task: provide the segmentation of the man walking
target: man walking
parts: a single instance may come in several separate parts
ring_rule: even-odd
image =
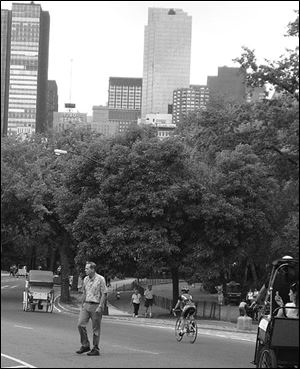
[[[100,354],[99,346],[101,329],[101,322],[107,295],[107,289],[105,279],[103,276],[96,273],[96,264],[93,262],[87,262],[85,268],[86,276],[83,281],[82,292],[83,292],[82,301],[78,323],[78,329],[80,334],[81,348],[75,353],[81,354],[87,352],[87,356],[99,356]],[[93,347],[90,351],[90,343],[88,337],[86,327],[90,318],[92,322],[93,338]]]

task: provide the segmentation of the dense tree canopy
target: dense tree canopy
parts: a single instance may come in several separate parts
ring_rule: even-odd
[[[27,264],[31,268],[36,268],[39,264],[48,269],[54,270],[58,261],[62,264],[62,299],[69,300],[68,274],[78,275],[87,259],[96,261],[101,272],[106,275],[150,276],[157,271],[168,268],[173,278],[173,298],[177,299],[179,278],[204,282],[208,287],[237,278],[246,288],[250,285],[257,287],[264,274],[266,265],[284,254],[299,257],[299,85],[298,73],[299,65],[298,47],[271,64],[257,65],[254,52],[247,49],[238,60],[242,68],[248,72],[248,81],[251,86],[259,86],[266,82],[273,84],[280,93],[274,98],[253,103],[213,102],[206,109],[191,113],[182,124],[177,127],[175,136],[161,141],[152,127],[138,127],[114,138],[106,138],[87,131],[72,131],[59,135],[37,136],[22,142],[10,137],[1,141],[1,235],[2,267],[8,267],[9,263]],[[289,24],[288,37],[299,37],[299,18]],[[55,157],[54,148],[66,150],[67,155]]]

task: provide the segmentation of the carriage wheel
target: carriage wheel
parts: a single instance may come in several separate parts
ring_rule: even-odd
[[[274,351],[270,349],[264,348],[261,351],[258,363],[258,368],[277,368],[277,360]]]

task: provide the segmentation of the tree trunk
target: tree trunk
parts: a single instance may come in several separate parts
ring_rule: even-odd
[[[243,286],[245,286],[247,282],[248,268],[248,262],[247,262],[245,267],[244,276]]]
[[[50,244],[49,248],[47,260],[47,270],[54,271],[52,272],[56,273],[55,266],[55,260],[56,250],[55,246],[51,245]]]
[[[29,266],[30,270],[35,270],[36,268],[36,246],[34,243],[32,246],[30,258],[30,264]]]
[[[66,250],[67,246],[65,244],[67,241],[66,237],[64,237],[63,244],[59,247],[61,263],[62,268],[61,269],[61,298],[60,296],[61,301],[65,303],[69,303],[70,301],[69,280],[69,261],[68,256]]]
[[[257,286],[257,282],[258,280],[255,266],[254,262],[252,258],[250,258],[249,263],[251,272],[254,285],[255,286]]]
[[[71,291],[78,291],[78,284],[79,274],[77,270],[76,269],[75,267],[74,269],[73,278],[72,282]]]
[[[179,291],[179,282],[178,267],[174,267],[172,268],[171,269],[172,280],[173,294],[173,299],[172,304],[173,308],[175,306],[177,301],[178,301]]]

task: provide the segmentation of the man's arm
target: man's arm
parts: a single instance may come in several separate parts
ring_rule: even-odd
[[[101,294],[99,306],[97,307],[96,311],[101,312],[103,312],[107,296],[107,290],[106,283],[104,277],[102,277],[100,283],[100,290]]]
[[[86,297],[86,293],[84,280],[83,279],[82,292],[82,299],[81,306],[82,308],[85,301]]]

